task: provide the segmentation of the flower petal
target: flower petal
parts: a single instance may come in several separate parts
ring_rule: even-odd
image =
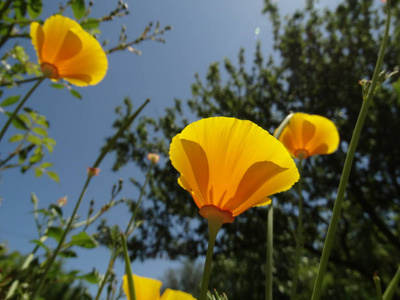
[[[108,68],[108,61],[106,55],[99,42],[82,28],[77,22],[61,15],[55,15],[46,20],[42,28],[38,23],[32,23],[31,28],[31,32],[32,42],[37,52],[39,63],[47,63],[55,67],[57,70],[58,77],[62,78],[78,86],[94,85],[100,82],[104,77]]]
[[[157,300],[160,298],[160,290],[162,282],[158,280],[150,278],[138,276],[132,273],[133,277],[136,299]],[[128,300],[132,300],[129,296],[129,292],[127,276],[125,274],[123,277],[123,288]]]
[[[161,300],[196,300],[192,295],[181,291],[178,291],[170,289],[167,288],[164,292],[160,299]]]
[[[39,64],[43,63],[42,62],[42,51],[44,40],[44,32],[42,27],[39,23],[35,22],[33,22],[30,27],[30,34],[32,41],[32,43],[37,53],[38,57]]]
[[[244,121],[233,118],[217,117],[199,120],[189,125],[178,135],[172,141],[170,149],[171,162],[181,175],[178,183],[191,193],[199,209],[204,205],[213,205],[223,210],[228,210],[236,216],[252,206],[266,203],[268,195],[288,189],[298,180],[299,175],[293,160],[282,144],[262,128],[249,121]]]

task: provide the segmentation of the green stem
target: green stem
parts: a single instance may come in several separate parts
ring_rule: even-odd
[[[216,237],[223,223],[221,219],[217,217],[210,216],[208,219],[209,235],[209,239],[208,246],[205,263],[201,287],[200,299],[198,300],[206,300],[210,273],[214,247]]]
[[[272,300],[273,298],[273,203],[271,200],[271,203],[268,209],[267,222],[267,244],[266,267],[266,290],[265,292],[266,296],[266,300]]]
[[[132,214],[132,216],[125,231],[125,236],[127,236],[128,237],[132,224],[134,221],[139,210],[140,205],[142,198],[144,194],[145,188],[150,179],[151,171],[152,168],[150,167],[147,173],[145,181],[141,189],[137,204],[136,203],[135,209]],[[153,164],[154,163],[151,163],[151,167]]]
[[[33,300],[38,296],[41,289],[46,279],[47,275],[57,256],[62,247],[68,233],[72,227],[72,223],[74,222],[76,214],[80,205],[87,188],[91,180],[92,177],[89,173],[80,195],[76,204],[73,212],[60,240],[56,249],[53,254],[47,262],[40,281],[31,298]],[[103,149],[93,166],[93,168],[97,168],[105,156],[112,148],[115,144],[117,140],[122,134],[131,124],[137,116],[147,104],[150,100],[148,98],[139,108],[125,123]]]
[[[122,232],[121,234],[122,244],[124,257],[125,263],[125,269],[127,277],[128,283],[129,295],[128,299],[132,300],[136,300],[136,293],[135,293],[133,277],[131,267],[130,260],[127,247],[126,239],[124,234]]]
[[[27,83],[30,82],[35,81],[41,78],[42,77],[33,77],[35,78],[30,78],[18,81],[6,82],[2,82],[0,83],[0,87],[13,85],[16,86],[14,85],[19,85],[23,83]]]
[[[103,289],[108,279],[110,273],[111,273],[115,260],[117,256],[116,254],[116,250],[114,249],[111,254],[108,266],[107,271],[102,280],[97,293],[95,300],[99,300],[100,297]]]
[[[381,285],[380,278],[375,274],[374,273],[373,279],[377,293],[377,300],[383,300],[382,295]]]
[[[17,115],[19,111],[26,102],[30,96],[44,79],[46,78],[44,77],[40,77],[36,83],[28,92],[19,104],[12,114],[8,119],[6,123],[3,127],[1,132],[0,133],[0,142],[3,137],[9,126],[15,118]]]
[[[368,112],[368,110],[374,96],[378,81],[379,74],[382,67],[385,50],[386,50],[389,33],[390,23],[390,0],[387,0],[387,17],[385,25],[385,30],[373,76],[371,85],[368,92],[368,97],[363,103],[353,133],[344,165],[333,210],[331,219],[323,248],[318,271],[314,286],[313,292],[311,300],[316,300],[320,299],[322,290],[322,285],[334,239],[336,227],[340,217],[341,206],[343,201],[344,196],[356,149],[361,131]]]
[[[297,288],[299,272],[299,268],[301,255],[304,245],[303,228],[303,208],[302,185],[302,166],[304,160],[300,159],[297,164],[300,176],[299,181],[297,185],[297,190],[299,199],[298,200],[298,218],[297,233],[295,238],[296,240],[295,261],[292,282],[291,295],[290,299],[292,300],[296,299]]]
[[[383,300],[388,300],[392,299],[393,296],[396,291],[397,290],[399,289],[400,275],[400,264],[399,267],[395,275],[389,284],[383,295]]]

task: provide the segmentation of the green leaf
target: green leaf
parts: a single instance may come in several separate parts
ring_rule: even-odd
[[[40,116],[40,115],[35,119],[35,123],[42,126],[46,128],[49,128],[49,123],[44,116]]]
[[[48,162],[43,162],[40,166],[40,168],[46,168],[51,167],[54,165],[52,163]]]
[[[42,144],[42,140],[38,137],[34,135],[30,134],[29,134],[27,138],[27,141],[31,143],[36,145],[40,145]]]
[[[45,250],[48,254],[49,250],[49,249],[42,241],[38,240],[31,240],[30,243],[33,243],[39,246],[44,249],[45,249]]]
[[[23,130],[27,130],[28,128],[24,121],[22,120],[20,116],[17,116],[13,119],[12,124],[15,128]],[[9,117],[13,114],[9,112],[6,112],[6,115]]]
[[[81,24],[82,27],[86,30],[88,30],[97,29],[99,25],[99,20],[93,18],[89,18],[89,19],[82,23]]]
[[[55,84],[51,84],[51,87],[58,89],[62,89],[66,87],[65,86],[64,84],[54,83]]]
[[[60,183],[59,176],[56,172],[52,171],[47,171],[46,173],[50,179],[51,179],[57,182],[58,183]]]
[[[43,128],[39,127],[35,127],[34,129],[33,127],[33,132],[34,132],[39,135],[43,136],[47,136],[47,130]]]
[[[61,217],[62,217],[62,210],[59,206],[54,204],[50,204],[49,209],[49,211],[53,213],[53,215],[57,215]]]
[[[39,17],[42,12],[43,6],[42,1],[40,0],[28,0],[28,12],[29,16],[33,19]]]
[[[28,116],[29,115],[24,114],[20,114],[17,116],[21,119],[19,120],[22,120],[27,127],[30,127],[31,125],[31,121]]]
[[[70,93],[75,97],[79,99],[82,99],[82,97],[79,92],[75,91],[77,90],[70,89]]]
[[[22,140],[24,136],[23,134],[16,134],[10,138],[9,141],[10,142],[16,142]]]
[[[20,97],[20,95],[15,95],[17,96],[11,96],[5,99],[0,105],[1,106],[3,107],[11,105],[19,101]]]
[[[26,0],[15,0],[14,3],[14,7],[15,15],[17,19],[23,19],[24,15],[25,16],[27,9],[27,5],[25,1]]]
[[[74,245],[85,248],[94,248],[98,246],[98,244],[96,240],[85,232],[82,232],[78,234],[73,236],[72,237],[69,246],[74,246]]]
[[[60,242],[64,231],[59,227],[49,227],[46,234],[47,236],[52,238],[56,240],[58,243]]]
[[[42,160],[43,156],[44,155],[40,152],[39,152],[35,154],[30,157],[29,162],[30,164],[34,164]],[[39,177],[42,175],[38,176]]]
[[[397,81],[392,84],[392,85],[398,96],[398,100],[400,103],[400,77]]]
[[[67,249],[68,250],[64,250],[59,252],[59,256],[64,257],[70,258],[71,257],[77,257],[76,251],[75,253],[73,250]]]
[[[81,279],[85,280],[90,283],[96,284],[100,282],[98,274],[98,272],[93,270],[92,272],[85,274],[84,274],[80,276],[76,276],[77,279]]]
[[[73,2],[72,0],[71,6],[74,15],[77,20],[81,19],[85,14],[86,10],[85,8],[85,4],[84,0],[74,0]]]
[[[35,168],[35,177],[41,177],[42,176],[44,172],[43,169],[39,168]]]

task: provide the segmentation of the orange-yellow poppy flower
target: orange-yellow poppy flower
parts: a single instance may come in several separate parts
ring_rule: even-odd
[[[193,296],[187,293],[170,289],[166,289],[160,298],[160,290],[162,282],[158,280],[150,278],[138,276],[132,273],[133,277],[134,285],[136,300],[196,300]],[[123,277],[123,288],[128,300],[130,300],[127,276],[125,274]]]
[[[172,140],[169,153],[172,164],[180,172],[179,184],[191,194],[203,217],[208,218],[217,214],[219,218],[223,219],[223,223],[232,223],[235,217],[253,206],[269,204],[270,200],[267,196],[287,190],[299,179],[299,173],[293,160],[283,145],[266,131],[252,122],[226,117],[212,117],[195,122],[189,125]]]
[[[339,142],[339,136],[338,131],[334,123],[327,118],[317,115],[312,115],[304,113],[294,113],[280,134],[279,139],[285,146],[294,158],[304,159],[310,156],[316,155],[331,154],[338,148]]]
[[[106,55],[99,42],[93,36],[88,33],[75,21],[66,17],[59,15],[54,15],[47,19],[42,27],[38,22],[32,22],[30,29],[30,35],[32,39],[32,43],[37,53],[39,63],[45,77],[55,80],[62,78],[75,85],[80,86],[94,85],[100,82],[104,77],[108,67],[108,63]]]

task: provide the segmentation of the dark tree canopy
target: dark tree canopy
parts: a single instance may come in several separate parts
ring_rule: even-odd
[[[201,118],[219,115],[251,120],[271,133],[291,110],[326,116],[337,124],[342,144],[334,155],[308,158],[303,171],[303,192],[306,198],[304,215],[305,221],[305,249],[300,272],[299,299],[309,299],[347,148],[362,102],[360,79],[371,79],[379,49],[385,16],[382,5],[376,0],[345,0],[332,10],[317,10],[313,1],[308,1],[306,8],[282,19],[274,3],[265,0],[265,10],[274,26],[274,57],[264,58],[262,46],[258,44],[253,63],[245,61],[244,49],[240,50],[237,63],[228,60],[210,65],[206,78],[196,77],[192,89],[192,97],[186,101],[176,99],[174,106],[166,110],[165,115],[156,120],[143,117],[136,132],[125,135],[115,149],[117,153],[116,169],[133,159],[145,171],[148,166],[145,160],[147,152],[157,152],[168,158],[169,141],[191,121]],[[325,281],[324,299],[376,299],[372,278],[373,272],[378,271],[384,286],[388,283],[400,263],[400,140],[397,136],[400,131],[400,102],[390,83],[386,82],[376,95],[361,136],[331,257]],[[177,185],[178,175],[166,158],[167,164],[156,165],[147,195],[151,204],[142,209],[140,217],[144,222],[130,242],[133,257],[142,259],[162,256],[195,258],[206,253],[207,227],[189,194]],[[210,287],[226,293],[230,299],[264,299],[265,260],[266,252],[266,208],[253,208],[236,218],[234,223],[224,225],[217,241]],[[275,264],[274,293],[277,299],[287,299],[290,291],[295,241],[293,235],[297,221],[297,191],[293,190],[275,196],[274,253]],[[393,26],[384,66],[390,72],[399,65],[400,55],[400,8],[399,1],[392,1]]]

